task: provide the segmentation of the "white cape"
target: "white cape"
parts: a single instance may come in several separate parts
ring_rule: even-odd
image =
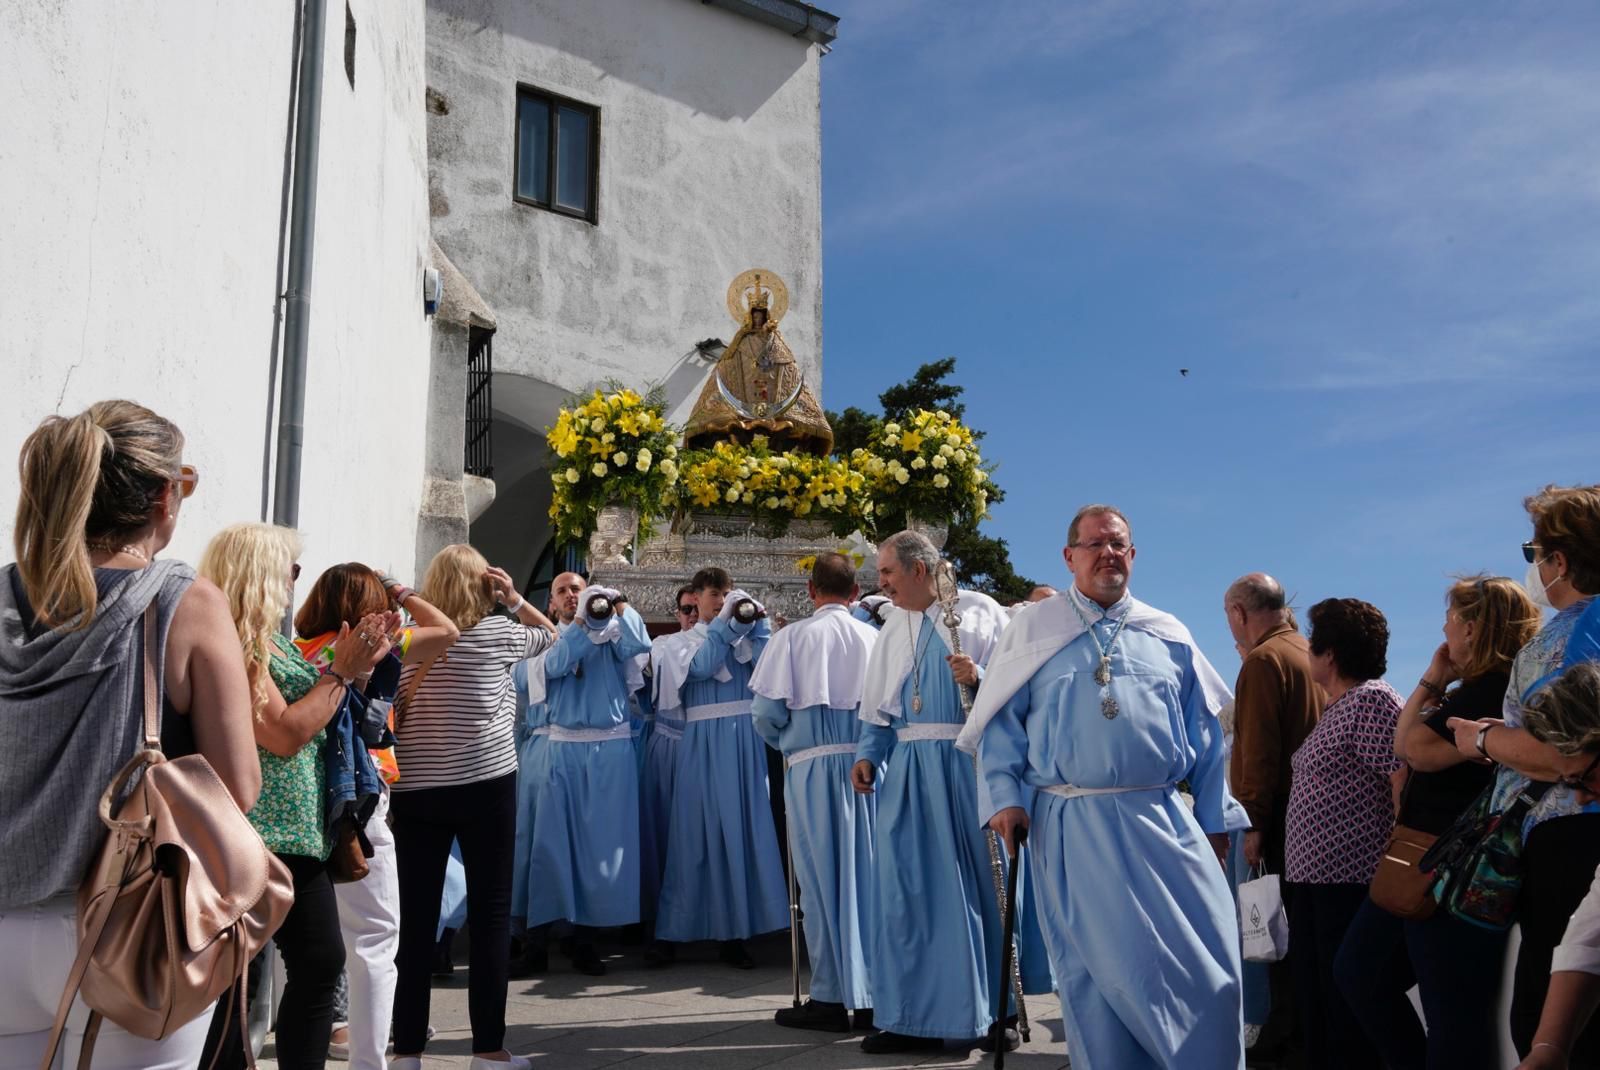
[[[824,605],[811,616],[787,625],[771,637],[749,685],[755,694],[784,703],[794,711],[818,705],[835,709],[854,709],[860,704],[865,684],[869,659],[879,633],[871,626],[854,618],[843,604]]]
[[[936,602],[921,614],[891,606],[883,612],[886,619],[868,666],[860,713],[861,720],[880,725],[889,725],[891,717],[901,714],[901,690],[912,668],[913,642],[921,630],[921,619],[925,616],[932,620],[946,646],[954,650],[950,632],[943,619],[943,607]],[[960,616],[959,630],[961,651],[981,666],[986,665],[1009,621],[1005,609],[989,596],[978,592],[963,590],[958,593],[957,610]]]
[[[1086,627],[1069,602],[1071,589],[1054,594],[1016,617],[999,642],[990,661],[970,715],[955,744],[962,751],[975,754],[984,728],[1006,702],[1030,681],[1033,675],[1055,654],[1083,634]],[[1159,639],[1188,646],[1206,705],[1215,716],[1232,697],[1229,687],[1194,643],[1189,630],[1175,617],[1130,597],[1125,627],[1149,633]]]
[[[657,714],[669,714],[682,707],[681,690],[694,655],[704,641],[704,634],[691,630],[658,636],[653,642],[649,655],[652,679],[652,697]]]

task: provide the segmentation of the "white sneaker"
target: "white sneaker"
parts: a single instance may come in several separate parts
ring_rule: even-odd
[[[348,1023],[335,1022],[332,1031],[335,1035],[343,1030],[346,1035],[344,1042],[330,1038],[328,1054],[329,1060],[342,1061],[348,1061],[349,1057],[348,1028]]]
[[[532,1061],[524,1057],[512,1054],[507,1061],[496,1061],[473,1056],[470,1061],[468,1070],[532,1070]]]

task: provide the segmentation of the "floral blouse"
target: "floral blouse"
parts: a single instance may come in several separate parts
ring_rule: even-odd
[[[326,772],[322,754],[326,733],[322,729],[292,757],[283,758],[257,745],[263,783],[260,795],[248,818],[273,853],[326,860],[332,848],[325,833],[324,810]],[[291,642],[275,634],[269,658],[269,672],[286,703],[293,704],[311,691],[321,673],[303,658]]]
[[[1394,732],[1403,703],[1396,690],[1380,679],[1358,683],[1326,708],[1314,729],[1291,757],[1292,777],[1286,825],[1286,879],[1292,882],[1323,884],[1370,882],[1391,834],[1394,818],[1390,775],[1400,766],[1393,749]]]

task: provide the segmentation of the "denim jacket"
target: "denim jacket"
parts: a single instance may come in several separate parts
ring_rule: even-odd
[[[363,829],[376,806],[381,788],[381,780],[360,731],[360,724],[369,699],[353,688],[348,688],[337,713],[329,723],[323,752],[326,776],[325,819],[330,836],[339,820],[349,815]]]

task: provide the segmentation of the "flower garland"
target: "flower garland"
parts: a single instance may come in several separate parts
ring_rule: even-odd
[[[835,534],[845,535],[868,522],[875,508],[865,474],[842,459],[820,457],[800,451],[777,453],[771,450],[769,437],[756,434],[748,446],[735,442],[719,442],[709,449],[686,450],[682,457],[682,476],[677,488],[678,510],[754,514],[759,522],[774,534],[781,534],[793,519],[809,517],[828,521]]]
[[[561,540],[585,541],[595,529],[598,510],[606,505],[629,505],[639,510],[641,540],[650,535],[653,519],[671,505],[673,489],[679,478],[677,430],[665,421],[662,401],[657,396],[644,397],[629,389],[597,390],[581,403],[575,398],[559,411],[555,425],[546,434],[553,491],[549,515]]]

